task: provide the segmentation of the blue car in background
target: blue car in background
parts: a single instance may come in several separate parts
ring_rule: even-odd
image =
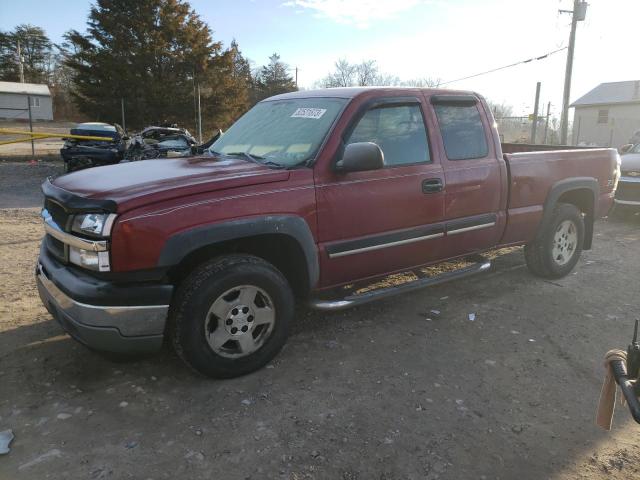
[[[110,124],[98,122],[79,123],[75,128],[70,130],[70,135],[78,135],[98,137],[106,137],[109,141],[89,140],[83,140],[67,138],[60,152],[65,164],[65,172],[70,172],[81,169],[95,166],[115,164],[122,160],[127,149],[129,139],[119,124]]]

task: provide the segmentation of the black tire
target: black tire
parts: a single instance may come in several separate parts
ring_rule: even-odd
[[[195,370],[203,375],[216,378],[231,378],[247,374],[262,367],[277,355],[285,343],[288,336],[290,323],[294,313],[294,296],[286,278],[272,265],[260,258],[248,255],[230,255],[210,260],[193,271],[180,285],[171,306],[169,317],[169,334],[174,348],[179,357]],[[209,344],[205,330],[212,321],[210,309],[226,292],[244,286],[252,286],[266,293],[273,307],[275,319],[269,328],[270,332],[259,348],[252,353],[235,358],[231,358],[218,354]],[[215,317],[216,328],[227,329],[222,320]],[[252,329],[248,334],[254,334]]]
[[[525,258],[528,268],[533,275],[548,279],[556,279],[561,278],[569,274],[578,262],[583,248],[585,227],[582,212],[575,205],[561,203],[556,205],[550,219],[542,228],[535,241],[525,246]],[[573,247],[569,256],[554,257],[554,249],[556,242],[556,233],[567,221],[573,223],[577,239],[567,245]],[[564,244],[561,248],[567,248]]]

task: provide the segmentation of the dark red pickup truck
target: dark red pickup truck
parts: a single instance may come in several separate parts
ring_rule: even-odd
[[[297,92],[273,97],[257,104],[212,145],[208,156],[147,161],[96,168],[63,176],[43,184],[45,235],[35,276],[43,303],[70,335],[96,350],[130,353],[158,349],[167,337],[184,360],[202,374],[228,378],[253,371],[272,359],[285,343],[294,313],[294,298],[305,299],[315,308],[330,310],[356,305],[378,298],[487,270],[489,262],[478,254],[498,246],[525,245],[526,262],[533,274],[552,279],[568,274],[583,251],[591,246],[595,218],[608,212],[619,175],[619,155],[612,149],[550,151],[504,154],[492,115],[482,97],[472,92],[401,88],[352,88]],[[403,285],[346,294],[340,287],[457,258],[474,258],[473,263],[437,276],[424,276]]]

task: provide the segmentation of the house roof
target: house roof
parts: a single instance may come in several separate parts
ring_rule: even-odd
[[[0,81],[0,93],[8,93],[19,94],[36,95],[51,96],[48,86],[45,84],[19,83],[20,82],[4,82]]]
[[[599,85],[570,105],[572,107],[596,105],[605,105],[625,103],[640,103],[640,79],[633,81],[627,81],[603,83]]]

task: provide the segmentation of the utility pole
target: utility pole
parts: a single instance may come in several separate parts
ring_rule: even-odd
[[[194,72],[193,83],[193,96],[194,118],[194,132],[197,130],[198,120],[197,97],[196,92],[196,83],[195,74]]]
[[[31,103],[31,97],[29,94],[27,97],[28,110],[29,122],[30,132],[33,132],[32,116]],[[31,136],[31,142],[32,156],[35,157],[35,152],[33,136]]]
[[[121,108],[122,126],[123,130],[126,132],[125,113],[124,98],[121,98]]]
[[[202,124],[201,107],[201,103],[200,86],[198,82],[197,89],[197,99],[198,121],[198,127],[199,143],[202,144]]]
[[[550,114],[550,108],[551,102],[548,102],[547,109],[544,134],[543,144],[547,144],[547,139],[549,122]]]
[[[17,51],[19,67],[19,77],[20,83],[25,83],[24,74],[24,70],[23,57],[21,53],[21,49],[20,40],[18,40],[17,43]]]
[[[295,70],[295,83],[297,89],[298,87],[298,68],[296,65]]]
[[[530,141],[531,145],[536,143],[536,137],[538,118],[539,100],[540,96],[541,82],[537,82],[536,87],[535,102],[534,106],[533,121],[531,129],[531,134]]]
[[[560,142],[563,146],[567,144],[568,128],[568,115],[570,96],[571,82],[575,44],[576,29],[578,21],[584,21],[586,14],[587,6],[587,2],[580,0],[574,0],[573,10],[569,11],[565,10],[560,10],[561,13],[569,13],[572,17],[571,29],[567,54],[562,110]]]

